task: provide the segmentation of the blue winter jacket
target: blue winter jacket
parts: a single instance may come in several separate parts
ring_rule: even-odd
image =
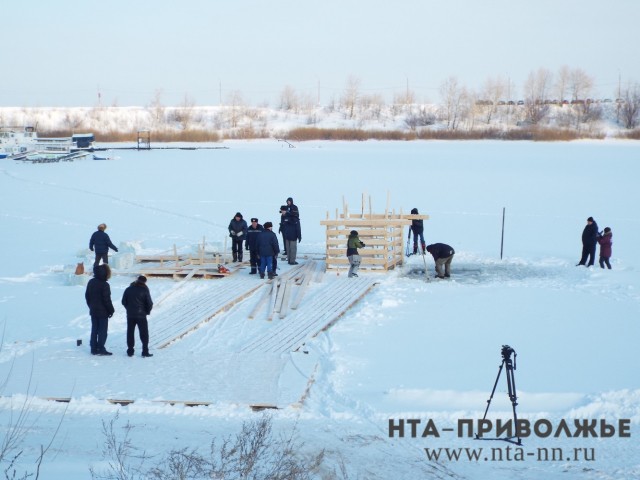
[[[117,252],[119,250],[113,244],[110,239],[108,234],[101,230],[97,230],[97,231],[93,233],[90,239],[89,248],[97,254],[101,254],[108,253],[109,248],[110,248]]]
[[[269,229],[266,229],[258,235],[257,242],[258,254],[262,257],[269,257],[276,256],[280,251],[277,235]]]

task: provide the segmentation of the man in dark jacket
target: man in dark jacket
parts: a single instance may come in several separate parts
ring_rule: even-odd
[[[103,223],[97,226],[97,231],[93,233],[90,239],[89,247],[91,251],[95,251],[95,256],[94,267],[99,265],[101,259],[104,264],[108,264],[108,252],[110,248],[117,252],[119,251],[112,243],[108,234],[106,234],[107,225]]]
[[[297,245],[301,240],[301,229],[299,217],[296,216],[290,213],[287,213],[282,220],[282,233],[285,245],[285,251],[287,251],[287,257],[289,265],[297,265],[296,259],[297,253]]]
[[[273,265],[273,257],[277,255],[280,252],[277,235],[272,230],[272,222],[266,222],[264,225],[264,231],[258,235],[257,245],[260,258],[259,274],[262,280],[265,276],[265,267],[267,271],[269,280],[270,279],[274,278]]]
[[[581,258],[579,262],[576,266],[582,265],[587,266],[594,266],[598,233],[598,226],[592,216],[587,219],[587,225],[584,227],[582,235],[582,245],[583,245]]]
[[[284,223],[284,220],[287,214],[287,206],[285,205],[281,205],[280,209],[280,213],[281,217],[279,224],[279,228],[278,233],[282,234],[283,246],[283,254],[286,258],[287,255],[286,242],[284,235],[283,227]]]
[[[248,226],[241,213],[237,212],[234,217],[230,222],[228,229],[232,240],[232,248],[233,262],[242,262],[243,254],[242,245],[247,233]]]
[[[286,201],[286,212],[297,217],[299,217],[300,216],[298,207],[294,204],[293,199],[292,197],[288,197]]]
[[[413,219],[410,227],[413,234],[413,254],[417,254],[418,248],[418,238],[420,238],[420,243],[423,256],[425,253],[426,246],[424,238],[424,227],[422,219]],[[412,208],[411,213],[413,215],[417,215],[419,213],[417,208]]]
[[[249,225],[247,232],[246,246],[246,250],[249,250],[250,254],[250,265],[251,267],[250,274],[257,274],[257,269],[259,260],[259,256],[257,243],[258,237],[263,230],[264,230],[263,226],[258,223],[258,218],[251,218],[251,225]]]
[[[426,247],[427,251],[432,254],[435,262],[435,267],[437,278],[450,278],[450,268],[453,257],[455,253],[454,249],[449,245],[441,243],[435,243]],[[444,265],[444,271],[442,270]]]
[[[94,277],[88,282],[85,294],[85,299],[90,311],[92,325],[91,329],[90,346],[92,355],[112,355],[112,353],[107,351],[105,347],[108,329],[108,320],[114,313],[114,308],[111,299],[110,287],[108,280],[111,275],[110,267],[106,264],[102,264],[94,267]]]
[[[134,355],[135,337],[134,339],[135,328],[137,325],[142,348],[142,357],[149,357],[154,356],[148,351],[149,336],[147,316],[150,314],[153,304],[148,286],[146,284],[147,280],[145,276],[141,275],[125,289],[122,299],[122,305],[126,308],[127,316],[127,354],[130,358]]]

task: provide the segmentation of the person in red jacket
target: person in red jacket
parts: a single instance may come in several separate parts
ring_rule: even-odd
[[[610,228],[606,227],[602,235],[599,235],[597,240],[600,245],[600,253],[599,262],[600,266],[604,269],[604,265],[606,264],[607,268],[611,269],[610,261],[609,261],[612,254],[612,232]]]

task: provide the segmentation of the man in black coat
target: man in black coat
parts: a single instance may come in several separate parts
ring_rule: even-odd
[[[441,243],[435,243],[427,246],[426,250],[434,257],[436,274],[438,278],[450,278],[450,268],[453,257],[455,253],[454,249],[449,245]],[[444,265],[444,271],[442,270]]]
[[[297,253],[297,245],[301,240],[301,229],[299,217],[287,212],[283,218],[281,226],[283,238],[284,238],[285,248],[289,265],[297,265],[296,259]]]
[[[300,215],[298,206],[295,205],[292,197],[288,197],[286,201],[286,212],[297,217],[301,216]]]
[[[243,256],[243,252],[242,245],[247,233],[248,226],[241,213],[237,212],[232,220],[231,220],[228,228],[230,236],[232,239],[232,250],[233,262],[242,262]]]
[[[108,265],[103,264],[94,267],[94,277],[88,282],[85,294],[85,299],[90,311],[92,325],[90,339],[91,355],[112,355],[112,353],[107,351],[105,347],[108,329],[108,318],[112,317],[114,313],[114,308],[111,299],[110,286],[108,280],[112,274]]]
[[[131,358],[134,354],[135,339],[134,337],[136,325],[138,327],[139,335],[142,345],[142,357],[149,357],[154,356],[148,351],[149,336],[147,316],[150,314],[153,304],[148,286],[146,284],[147,280],[145,276],[141,275],[125,289],[122,299],[122,305],[126,308],[127,316],[127,355]]]
[[[251,267],[250,274],[257,274],[257,270],[259,258],[257,243],[258,237],[263,230],[264,230],[263,226],[258,223],[258,218],[253,217],[255,218],[251,218],[251,223],[247,229],[246,248],[250,253],[250,265]]]
[[[104,264],[108,264],[108,252],[110,248],[117,252],[119,251],[112,243],[108,234],[106,234],[107,225],[103,223],[97,226],[97,231],[93,233],[90,239],[89,247],[91,251],[95,251],[95,256],[94,267],[99,265],[101,259]]]
[[[273,257],[277,255],[280,252],[277,235],[272,230],[272,222],[266,222],[264,225],[264,231],[258,235],[257,244],[260,260],[259,273],[262,280],[265,276],[265,268],[266,268],[269,280],[270,279],[274,278],[273,265]]]
[[[583,245],[581,258],[579,262],[576,266],[581,265],[590,266],[594,265],[597,241],[598,233],[598,226],[592,216],[587,219],[587,224],[584,228],[582,235],[582,245]]]

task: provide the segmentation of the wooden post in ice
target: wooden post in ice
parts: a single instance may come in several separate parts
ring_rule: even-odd
[[[503,253],[504,235],[505,215],[505,207],[503,207],[502,224],[501,244],[500,254],[500,258],[502,261],[503,257]]]

